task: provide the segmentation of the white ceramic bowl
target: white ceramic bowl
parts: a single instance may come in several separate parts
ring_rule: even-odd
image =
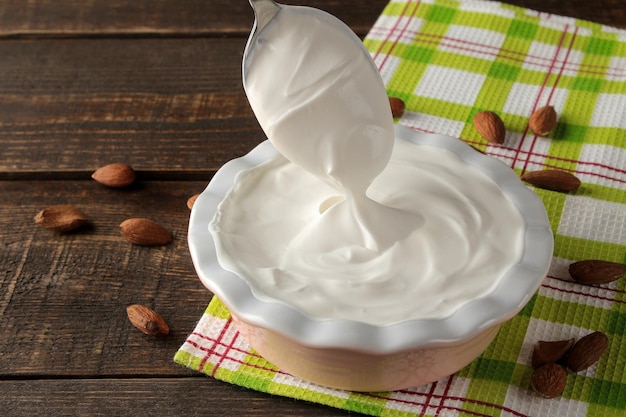
[[[286,372],[322,385],[356,391],[384,391],[402,389],[435,381],[458,371],[479,356],[495,337],[501,324],[519,312],[534,294],[548,271],[553,251],[553,237],[545,209],[540,199],[520,181],[515,172],[499,161],[480,153],[458,139],[440,135],[423,134],[401,126],[396,126],[396,136],[416,144],[441,147],[453,152],[463,161],[485,173],[496,182],[502,191],[519,209],[526,221],[524,252],[520,262],[510,268],[494,291],[461,307],[451,316],[441,319],[418,319],[387,326],[379,326],[341,319],[318,319],[309,316],[283,302],[269,302],[258,299],[243,278],[220,267],[209,225],[221,201],[234,183],[236,174],[276,156],[277,152],[269,142],[265,141],[246,155],[228,162],[215,175],[206,189],[195,202],[190,219],[188,239],[193,263],[203,284],[224,302],[231,312],[236,326],[246,340],[266,359]]]

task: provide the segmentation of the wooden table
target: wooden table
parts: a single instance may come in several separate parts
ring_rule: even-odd
[[[202,191],[214,172],[225,162],[246,152],[264,139],[241,87],[240,66],[243,48],[254,16],[246,0],[114,0],[106,1],[0,0],[0,291],[0,416],[74,415],[105,416],[198,416],[203,415],[292,416],[340,416],[348,412],[242,389],[198,374],[174,363],[172,357],[194,327],[212,296],[196,278],[187,247],[188,197]],[[621,0],[513,0],[513,4],[626,28],[626,11]],[[304,3],[332,12],[364,37],[387,1],[309,1]],[[174,241],[167,246],[147,247],[132,245],[121,238],[118,224],[129,217],[148,217],[173,231]],[[89,225],[71,233],[55,233],[37,226],[32,218],[41,210],[56,204],[74,204],[89,216]],[[173,329],[168,337],[159,340],[142,334],[129,323],[125,307],[135,303],[147,305],[159,311]],[[138,183],[126,189],[107,189],[89,178],[96,167],[113,162],[126,162],[138,172]]]

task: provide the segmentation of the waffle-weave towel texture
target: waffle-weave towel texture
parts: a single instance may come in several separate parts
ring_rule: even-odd
[[[555,250],[550,272],[531,301],[520,313],[502,327],[496,339],[480,357],[454,375],[432,384],[394,392],[360,393],[324,388],[284,373],[255,353],[234,328],[228,310],[214,297],[195,329],[174,357],[176,362],[226,382],[268,393],[310,401],[374,416],[580,416],[599,417],[626,416],[626,279],[596,288],[571,282],[567,269],[571,262],[584,259],[600,259],[626,263],[626,31],[565,17],[550,15],[496,2],[477,0],[449,0],[393,1],[387,6],[363,42],[379,67],[389,94],[404,99],[408,110],[397,122],[417,130],[455,136],[512,167],[518,173],[545,169],[569,170],[583,181],[581,188],[571,194],[534,189],[545,203],[555,236]],[[569,375],[564,395],[554,399],[541,399],[529,390],[531,352],[537,341],[578,338],[596,330],[605,331],[611,344],[599,363],[580,373]],[[473,129],[472,118],[480,110],[492,110],[501,116],[508,130],[503,145],[490,145]],[[559,116],[558,128],[546,137],[535,136],[526,126],[533,111],[547,104],[554,106]]]

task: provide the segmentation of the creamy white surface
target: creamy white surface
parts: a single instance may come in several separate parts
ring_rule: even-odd
[[[323,179],[340,187],[347,183],[350,190],[362,194],[374,177],[382,171],[390,157],[394,139],[393,122],[385,89],[379,73],[361,42],[341,21],[326,13],[306,7],[289,7],[281,10],[274,19],[259,35],[258,46],[248,59],[245,83],[246,93],[254,113],[269,139],[282,155]]]
[[[338,188],[340,194],[347,196],[346,204],[336,207],[323,223],[308,227],[292,245],[306,252],[326,252],[343,245],[361,245],[360,257],[375,257],[379,251],[392,245],[420,223],[422,219],[380,205],[366,197],[366,190],[370,183],[385,167],[390,157],[394,142],[393,120],[384,84],[376,67],[361,41],[347,26],[330,14],[307,7],[288,7],[283,9],[259,35],[256,47],[252,48],[244,64],[246,71],[244,83],[249,102],[259,122],[272,143],[282,155],[324,181]],[[341,223],[345,234],[339,237],[334,233],[335,223]],[[382,218],[386,228],[376,227]]]
[[[410,319],[447,317],[465,303],[489,292],[513,263],[521,258],[524,224],[521,214],[506,200],[493,182],[449,152],[394,139],[393,121],[384,85],[376,67],[358,37],[333,16],[310,8],[291,7],[283,9],[263,31],[244,64],[246,94],[261,126],[282,157],[241,174],[221,205],[210,227],[215,240],[220,265],[246,279],[260,299],[279,299],[319,318],[342,318],[383,325]]]
[[[418,227],[412,228],[407,236],[382,251],[369,251],[358,245],[345,245],[345,236],[351,233],[343,229],[343,223],[333,221],[332,230],[324,229],[340,243],[334,249],[322,252],[304,250],[298,242],[312,230],[323,226],[339,203],[323,211],[319,209],[340,195],[338,190],[281,157],[241,173],[232,189],[221,204],[210,228],[218,244],[218,253],[221,265],[246,279],[259,299],[279,299],[316,318],[342,318],[383,325],[419,318],[439,318],[448,316],[464,304],[491,291],[506,271],[522,257],[524,224],[521,214],[505,197],[494,183],[482,173],[461,161],[451,152],[428,146],[419,146],[397,139],[391,161],[384,171],[373,183],[368,193],[373,200],[392,208],[408,212],[424,220]],[[380,218],[377,226],[384,230],[387,219]]]

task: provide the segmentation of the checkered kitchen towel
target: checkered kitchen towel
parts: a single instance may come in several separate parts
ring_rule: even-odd
[[[626,263],[626,31],[488,1],[476,0],[391,0],[364,41],[380,69],[390,94],[406,100],[408,110],[398,122],[423,132],[434,132],[459,137],[512,167],[518,173],[554,167],[572,172],[584,182],[578,191],[567,194],[535,189],[547,207],[555,235],[555,253],[550,273],[529,305],[503,328],[486,352],[463,370],[436,383],[395,392],[356,393],[320,387],[281,372],[251,350],[234,329],[227,310],[215,297],[197,327],[176,355],[176,362],[224,381],[266,392],[315,402],[376,416],[626,416],[626,279],[597,288],[572,283],[566,269],[572,261],[594,258]],[[584,372],[569,375],[566,390],[560,398],[541,399],[529,391],[531,349],[537,341],[579,337],[598,329],[606,332],[611,344],[599,363]],[[488,144],[472,129],[472,116],[481,109],[498,112],[507,126],[507,138],[502,146]],[[533,110],[549,103],[555,107],[559,115],[558,128],[548,137],[537,137],[528,130],[527,121]]]

